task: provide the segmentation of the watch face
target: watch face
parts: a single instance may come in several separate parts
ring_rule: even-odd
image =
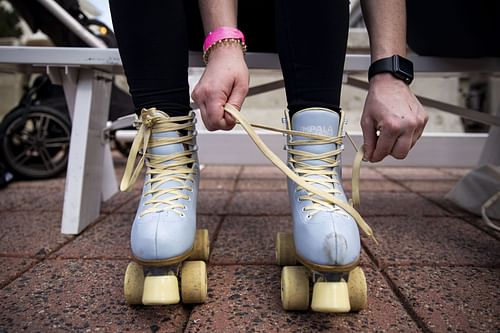
[[[408,84],[412,82],[413,78],[413,63],[407,59],[396,55],[394,55],[393,58],[393,73],[394,75],[408,83]]]

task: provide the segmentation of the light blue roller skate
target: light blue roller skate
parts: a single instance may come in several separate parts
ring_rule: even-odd
[[[278,234],[276,251],[278,264],[285,266],[282,271],[282,300],[284,308],[288,310],[307,310],[309,306],[309,277],[313,280],[314,286],[311,304],[312,310],[323,312],[342,312],[357,311],[366,307],[367,299],[366,283],[363,271],[357,267],[361,250],[358,226],[352,215],[344,209],[299,186],[292,180],[288,178],[288,188],[293,224],[293,235],[282,233]],[[342,202],[348,204],[341,182],[341,160],[344,118],[341,113],[322,108],[308,108],[295,113],[291,121],[287,119],[288,127],[297,132],[287,136],[288,167],[303,180],[314,188],[325,192]],[[303,266],[294,266],[297,259]]]
[[[208,259],[209,249],[208,230],[196,230],[196,207],[199,177],[199,167],[196,150],[195,114],[191,112],[188,116],[170,117],[162,111],[153,108],[142,110],[140,118],[136,123],[138,132],[131,149],[124,176],[121,185],[121,190],[130,190],[142,169],[143,164],[146,164],[146,175],[140,202],[131,231],[131,248],[134,261],[129,264],[125,276],[124,289],[126,301],[130,304],[158,305],[163,304],[177,304],[181,298],[177,276],[180,271],[182,300],[185,303],[201,303],[205,301],[207,293],[207,284],[206,265],[204,261]],[[140,149],[143,153],[136,167],[132,170]]]

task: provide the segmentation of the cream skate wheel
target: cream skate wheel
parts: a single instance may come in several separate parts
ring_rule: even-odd
[[[187,304],[198,303],[205,303],[207,296],[207,274],[206,265],[204,261],[185,261],[182,266],[181,277],[181,289],[182,299],[183,303]]]
[[[180,302],[179,289],[177,277],[174,275],[162,275],[160,276],[146,276],[144,280],[144,289],[143,293],[142,302],[145,305],[161,305],[176,304]]]
[[[193,252],[190,257],[189,260],[199,260],[208,261],[209,255],[209,237],[208,230],[206,229],[199,229],[196,231],[195,242],[193,248]]]
[[[130,305],[142,304],[142,299],[144,283],[144,275],[142,267],[138,263],[132,262],[128,264],[125,274],[124,281],[124,294],[126,302]]]
[[[348,288],[350,305],[352,311],[359,311],[367,308],[367,288],[366,279],[363,271],[360,267],[356,267],[349,273],[348,280]]]
[[[350,307],[347,282],[342,281],[340,282],[316,282],[314,285],[311,305],[311,309],[316,312],[339,313],[346,313],[350,311]]]
[[[301,266],[286,266],[282,268],[281,281],[281,297],[283,309],[288,310],[307,310],[309,307],[309,281],[307,269]]]
[[[276,261],[278,265],[283,266],[292,266],[296,264],[296,260],[294,242],[293,237],[291,233],[278,232],[276,238],[275,250],[276,256]]]

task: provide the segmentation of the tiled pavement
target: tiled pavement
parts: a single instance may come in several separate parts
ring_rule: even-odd
[[[57,332],[61,331],[146,332],[316,332],[320,331],[403,332],[500,332],[500,235],[485,228],[479,219],[451,206],[442,197],[465,171],[461,169],[391,168],[366,168],[362,170],[362,214],[375,231],[380,245],[364,237],[361,263],[366,273],[369,286],[369,309],[356,313],[333,315],[308,312],[284,312],[280,303],[280,268],[274,264],[274,234],[290,227],[285,178],[272,167],[210,166],[203,169],[199,207],[199,225],[209,229],[212,243],[209,267],[209,296],[206,304],[194,306],[181,305],[160,307],[127,306],[122,295],[123,274],[130,257],[128,236],[139,195],[138,191],[118,194],[105,204],[99,219],[78,236],[66,236],[59,233],[64,183],[64,178],[33,182],[16,182],[0,192],[0,332]],[[123,159],[118,158],[118,169],[123,169]],[[344,178],[350,178],[350,170],[345,169]]]

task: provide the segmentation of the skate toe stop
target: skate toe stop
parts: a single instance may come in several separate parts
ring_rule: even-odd
[[[176,304],[180,302],[179,288],[178,283],[177,277],[174,275],[166,275],[164,276],[147,276],[144,281],[144,287],[142,301],[143,305],[159,305]]]
[[[316,312],[339,313],[346,313],[350,311],[350,307],[347,282],[316,282],[314,285],[311,305],[311,309]]]

